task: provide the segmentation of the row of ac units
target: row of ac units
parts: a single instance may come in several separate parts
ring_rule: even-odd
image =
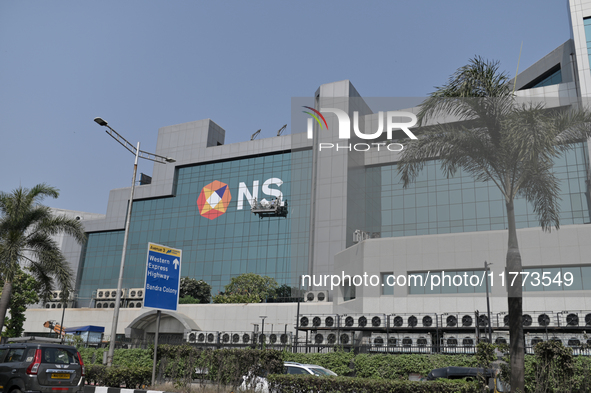
[[[316,290],[311,290],[313,291],[308,291],[304,293],[304,302],[328,302],[329,298],[328,293],[328,291]]]
[[[50,298],[49,300],[52,301],[61,301],[63,298],[63,291],[59,290],[53,290],[55,291],[51,291]]]
[[[325,331],[319,331],[308,336],[308,343],[314,345],[321,345],[325,346],[336,345],[353,345],[354,336],[352,332]]]
[[[45,303],[44,306],[47,309],[61,309],[63,306],[63,302],[47,302],[49,303]],[[66,308],[69,308],[73,307],[73,303],[72,301],[68,301],[67,303],[66,301]]]
[[[410,328],[419,327],[434,327],[438,326],[437,315],[433,314],[422,314],[400,315],[394,314],[390,315],[382,314],[356,314],[338,315],[334,314],[332,315],[301,316],[299,322],[299,327],[307,327],[330,328],[336,327],[345,328],[364,328],[375,327],[373,328],[398,327]],[[458,325],[458,317],[452,315],[448,316],[446,322],[447,326],[460,326],[468,327],[473,326],[473,317],[467,314],[462,316]],[[488,326],[488,318],[484,315],[479,316],[480,326]]]
[[[143,299],[144,295],[144,288],[132,288],[130,289],[121,289],[121,299]],[[116,299],[117,293],[117,289],[98,289],[96,295],[96,300],[101,300]]]
[[[127,301],[121,301],[120,306],[120,307],[127,308],[142,308],[143,305],[141,300],[131,300]],[[97,300],[95,303],[95,308],[100,309],[107,309],[109,308],[114,309],[116,304],[116,301],[103,301]]]
[[[300,315],[299,326],[305,328],[332,328],[336,327],[345,328],[382,328],[386,327],[395,328],[436,327],[436,326],[449,328],[458,327],[474,327],[478,326],[482,328],[488,327],[490,322],[486,314],[479,314],[478,318],[473,314],[468,313],[450,314],[446,313],[441,315],[431,314],[352,314],[338,315],[334,314],[326,315]],[[556,313],[550,312],[524,313],[522,319],[524,327],[568,327],[591,326],[591,312],[568,312]],[[498,314],[493,320],[492,326],[508,326],[510,316]]]
[[[526,333],[525,340],[526,351],[529,355],[534,353],[534,347],[539,343],[546,341],[554,341],[561,342],[565,347],[569,347],[573,349],[573,355],[579,355],[581,351],[585,351],[585,349],[581,350],[581,346],[587,347],[591,346],[591,338],[587,338],[585,334],[557,333],[543,334],[537,333]],[[589,349],[586,349],[586,353],[589,354]]]
[[[192,331],[187,336],[187,342],[198,344],[225,345],[245,345],[256,343],[264,343],[274,345],[291,345],[292,341],[292,333],[277,333],[273,332],[269,333],[238,332],[198,331]]]

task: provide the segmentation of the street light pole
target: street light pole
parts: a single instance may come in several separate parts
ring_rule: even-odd
[[[488,264],[485,260],[484,264],[485,270],[486,283],[485,281],[486,288],[487,308],[488,327],[489,343],[492,344],[492,331],[491,324],[492,322],[490,312],[489,291],[488,279],[488,275],[490,270],[489,267],[492,263]]]
[[[261,343],[261,349],[265,348],[264,347],[265,338],[264,333],[264,322],[267,317],[268,316],[260,316],[258,317],[262,319],[262,323],[261,326],[262,326],[260,339]]]
[[[140,150],[140,142],[137,143],[137,147],[135,147],[108,125],[106,121],[99,117],[93,120],[101,126],[106,126],[109,130],[107,133],[135,155],[134,167],[131,188],[130,197],[128,205],[124,234],[123,246],[117,290],[109,348],[107,356],[107,367],[113,366],[112,365],[116,340],[116,335],[121,299],[122,284],[126,254],[133,200],[137,172],[138,158],[145,158],[162,164],[174,162],[176,161],[169,157],[165,157],[145,152]]]

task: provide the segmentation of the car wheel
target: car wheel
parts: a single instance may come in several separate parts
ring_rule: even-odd
[[[22,393],[22,391],[18,388],[16,388],[10,391],[12,392],[9,393]]]

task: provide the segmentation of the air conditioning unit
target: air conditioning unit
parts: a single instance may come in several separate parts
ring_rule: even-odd
[[[306,316],[300,317],[300,326],[303,327],[326,328],[336,328],[338,323],[338,319],[336,315],[317,315],[313,316]]]
[[[233,344],[232,339],[232,332],[220,332],[219,337],[219,343],[223,345],[228,345]]]
[[[481,313],[478,315],[477,322],[479,327],[488,327],[490,322],[487,314],[485,313]]]
[[[374,328],[382,327],[386,327],[388,322],[387,317],[385,314],[372,314],[366,317],[368,318],[367,327],[376,327]]]
[[[421,315],[423,314],[394,314],[389,316],[389,328],[399,328],[403,327],[412,328],[424,326],[427,327],[436,326],[435,317],[429,314]]]
[[[523,314],[522,315],[522,326],[525,327],[537,326],[534,322],[534,318],[540,318],[541,314],[539,315],[532,313],[527,312]],[[505,314],[503,317],[502,325],[506,327],[509,326],[509,314]],[[547,314],[550,319],[551,321],[551,318],[549,314]],[[543,316],[541,320],[545,320]],[[539,320],[537,323],[539,324]]]
[[[313,291],[309,291],[305,292],[304,297],[304,301],[307,302],[327,302],[328,300],[328,291],[324,290],[324,291],[315,290]]]
[[[282,333],[277,335],[278,337],[278,344],[281,345],[291,345],[293,337],[291,332],[287,332],[289,333]]]
[[[583,322],[579,317],[579,313],[577,312],[563,312],[559,314],[558,315],[558,322],[560,327],[578,327]]]
[[[255,333],[255,338],[257,343],[261,344],[266,343],[268,343],[269,334],[267,333],[263,333],[257,332],[259,333]]]
[[[400,352],[399,347],[401,346],[401,342],[400,335],[396,333],[372,332],[368,343],[371,347],[370,346],[370,351],[374,352],[391,353]]]
[[[127,308],[142,308],[143,304],[143,301],[139,300],[128,300],[127,303]]]
[[[144,288],[130,288],[132,289],[128,289],[126,293],[128,299],[143,299],[144,295]]]
[[[309,336],[309,340],[310,344],[315,345],[320,345],[324,346],[331,345],[338,345],[338,331],[319,331],[318,332]]]
[[[557,316],[552,312],[528,312],[523,315],[531,315],[533,319],[533,326],[546,327],[552,327],[557,326]]]
[[[460,314],[458,319],[460,322],[460,326],[463,327],[470,327],[474,326],[474,316],[469,314]]]
[[[573,353],[573,355],[577,356],[582,354],[581,352],[585,353],[585,351],[581,351],[581,346],[587,343],[587,339],[585,339],[584,335],[574,334],[565,334],[564,333],[565,337],[563,340],[566,346],[572,349]]]
[[[193,331],[192,331],[186,335],[186,341],[190,343],[194,343],[196,342],[197,334],[199,332]]]
[[[114,309],[115,307],[115,301],[96,301],[95,308],[110,309]]]
[[[476,339],[475,334],[467,334],[463,333],[459,334],[453,333],[444,333],[443,338],[443,353],[464,354],[471,354],[475,353]]]
[[[243,344],[251,344],[253,340],[253,333],[249,332],[245,332],[241,334],[240,343]]]
[[[468,354],[474,354],[476,345],[477,344],[475,335],[471,334],[467,335],[468,334],[463,334],[461,337],[461,346],[463,350],[463,353]]]
[[[379,319],[380,326],[385,326],[385,316],[382,314],[378,315],[358,314],[347,314],[340,316],[340,327],[345,329],[360,328],[372,327],[372,323],[378,323],[378,317],[380,320]],[[376,319],[373,318],[377,317]]]
[[[195,342],[199,344],[217,344],[218,342],[218,332],[197,331],[196,334],[196,338]]]
[[[493,344],[500,345],[509,345],[510,341],[510,336],[508,332],[493,332],[492,335]],[[485,335],[487,335],[486,332]]]
[[[442,327],[453,328],[457,327],[462,326],[461,316],[454,314],[444,314],[442,315],[441,316],[441,325]]]
[[[346,332],[340,331],[338,334],[338,345],[345,346],[350,346],[354,344],[354,333],[352,332]]]
[[[98,289],[97,292],[97,299],[102,300],[112,299],[116,299],[117,291],[116,287],[115,289]],[[122,297],[124,297],[124,290],[122,290]]]
[[[533,354],[535,345],[536,345],[541,342],[546,341],[546,335],[543,333],[526,333],[525,336],[525,341],[526,353],[529,354]],[[557,337],[555,338],[559,339],[560,341],[562,340]]]
[[[430,334],[412,333],[401,333],[398,338],[398,345],[400,352],[407,353],[430,353],[432,346],[432,342]]]

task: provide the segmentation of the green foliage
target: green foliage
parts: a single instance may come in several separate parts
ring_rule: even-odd
[[[39,302],[38,292],[41,288],[38,282],[31,275],[26,273],[20,269],[15,274],[12,285],[12,293],[10,297],[9,304],[10,313],[11,317],[5,319],[6,330],[2,332],[2,337],[20,337],[24,330],[23,325],[26,319],[24,314],[27,308],[27,306]]]
[[[561,342],[551,341],[546,341],[537,344],[534,348],[534,358],[533,367],[535,382],[535,389],[531,392],[540,393],[544,392],[565,393],[573,391],[573,380],[575,367],[572,353],[572,349],[564,347]]]
[[[408,379],[409,373],[418,373],[423,376],[426,377],[431,370],[438,368],[451,366],[470,367],[475,367],[479,364],[474,356],[462,355],[400,355],[378,354],[359,354],[354,358],[355,366],[356,376],[361,378],[384,379]]]
[[[199,304],[200,302],[200,300],[193,297],[189,295],[182,297],[179,298],[179,304]]]
[[[153,364],[153,349],[141,349],[137,348],[135,349],[115,349],[114,354],[113,363],[115,366],[136,368],[147,367],[151,368]],[[80,353],[84,364],[88,366],[95,365],[102,365],[103,353],[108,351],[106,348],[79,348],[78,350]]]
[[[283,364],[281,352],[273,350],[241,349],[224,349],[216,350],[204,349],[188,345],[176,346],[161,345],[158,350],[158,358],[161,369],[165,370],[165,376],[172,379],[177,387],[185,387],[195,378],[205,379],[235,388],[241,384],[243,376],[247,376],[251,379],[258,375],[283,372]],[[202,371],[196,374],[196,370]]]
[[[260,303],[276,291],[278,284],[275,279],[267,276],[261,276],[254,273],[245,273],[231,279],[231,282],[225,286],[224,292],[213,297],[213,303]]]
[[[203,280],[197,280],[193,278],[187,277],[182,277],[180,283],[180,289],[179,298],[188,298],[197,299],[198,302],[184,302],[179,301],[180,304],[192,304],[199,303],[206,304],[210,303],[211,299],[211,291],[212,287],[208,283]]]
[[[4,280],[2,295],[0,299],[0,321],[4,323],[13,290],[13,282],[21,266],[25,266],[28,271],[35,279],[40,287],[45,301],[48,297],[56,282],[67,297],[72,288],[72,271],[60,249],[59,245],[51,238],[55,235],[62,233],[72,236],[78,243],[83,243],[86,238],[81,222],[64,216],[54,216],[49,208],[40,204],[45,197],[58,198],[58,190],[45,184],[40,184],[30,189],[19,187],[10,193],[0,192],[0,274]]]
[[[309,354],[250,349],[214,350],[197,348],[189,345],[178,346],[160,345],[158,353],[159,369],[163,371],[165,377],[172,379],[177,387],[188,387],[191,381],[198,378],[204,385],[206,380],[235,387],[241,383],[241,377],[247,375],[251,378],[262,373],[283,373],[283,360],[320,365],[336,372],[339,376],[356,375],[356,379],[346,378],[352,381],[361,381],[371,387],[371,393],[383,391],[388,388],[411,392],[418,391],[415,383],[408,382],[409,373],[418,373],[425,377],[432,369],[451,366],[477,367],[483,364],[483,359],[492,359],[489,345],[485,345],[476,356],[461,355],[359,354],[355,356],[353,352],[338,351],[320,354]],[[525,356],[525,393],[552,392],[591,392],[591,358],[582,356],[569,360],[568,348],[559,349],[558,344],[550,344],[549,348],[540,347],[539,357]],[[80,348],[79,351],[87,368],[87,381],[114,386],[118,383],[140,384],[150,384],[153,349],[116,349],[114,359],[117,373],[107,374],[102,363],[104,348]],[[450,387],[440,380],[437,384],[426,385],[438,391],[465,391],[470,392],[475,390],[442,390]],[[315,391],[324,388],[307,385],[302,391]],[[345,388],[360,392],[369,390],[358,390],[359,385],[352,384]],[[388,385],[370,384],[367,380],[384,381]],[[549,378],[555,385],[542,384],[542,378]],[[540,360],[548,361],[554,368],[545,368]],[[562,365],[568,367],[563,376],[571,376],[567,379],[563,378]],[[569,390],[561,390],[560,386],[568,386]],[[196,368],[207,373],[195,373]],[[402,384],[394,386],[392,382]]]
[[[300,353],[283,352],[283,360],[307,364],[316,364],[331,370],[338,374],[340,376],[345,376],[351,373],[350,365],[355,356],[353,352],[344,352],[343,350],[329,353],[307,353],[309,354]]]
[[[324,392],[359,393],[387,393],[396,392],[419,393],[445,392],[454,393],[481,393],[482,391],[477,382],[468,382],[460,380],[448,381],[450,380],[440,380],[424,382],[416,382],[405,380],[380,380],[359,378],[337,377],[323,377],[300,375],[268,375],[270,391],[280,391],[284,393],[296,393],[305,392],[309,393]]]
[[[129,389],[141,388],[150,385],[152,373],[152,367],[108,367],[101,365],[93,365],[88,368],[86,378],[89,383],[93,383],[99,385],[118,388],[123,385]]]
[[[495,356],[495,351],[496,345],[494,344],[484,342],[480,342],[477,344],[475,357],[479,367],[486,368],[490,368],[492,362],[498,359],[496,355]]]

